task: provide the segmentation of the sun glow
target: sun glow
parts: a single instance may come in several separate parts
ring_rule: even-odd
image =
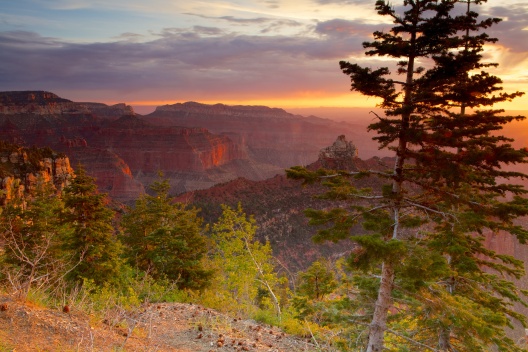
[[[220,103],[228,105],[260,105],[272,107],[287,108],[303,108],[328,106],[335,107],[375,107],[379,101],[378,99],[366,97],[357,93],[349,92],[345,94],[337,95],[325,95],[324,93],[304,92],[293,95],[281,97],[266,97],[251,99],[241,99],[221,97],[215,98],[202,98],[198,97],[175,100],[147,100],[126,102],[129,105],[141,107],[168,105],[190,101],[194,101],[205,104],[215,104]],[[110,104],[115,104],[118,102],[111,102]]]

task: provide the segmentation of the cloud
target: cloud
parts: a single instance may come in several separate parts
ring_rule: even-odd
[[[235,25],[250,26],[260,25],[264,26],[260,31],[260,33],[264,33],[279,32],[281,29],[289,27],[300,27],[305,25],[300,22],[289,19],[279,19],[267,17],[246,18],[242,18],[231,16],[218,16],[218,17],[202,15],[202,14],[189,13],[185,13],[185,14],[198,17],[205,19],[221,20]]]
[[[215,36],[220,35],[224,33],[224,30],[221,29],[216,27],[198,26],[194,26],[193,29],[194,32],[200,35]]]
[[[279,2],[275,0],[266,0],[268,1],[264,1],[264,2],[269,8],[276,9],[280,7],[279,4]]]
[[[300,23],[300,22],[292,20],[286,19],[282,19],[280,20],[276,20],[272,22],[265,28],[261,30],[261,33],[279,32],[281,30],[286,27],[300,27],[304,25]]]
[[[195,26],[164,28],[143,36],[130,31],[113,38],[111,42],[99,43],[75,43],[26,31],[0,32],[0,90],[23,90],[34,89],[51,90],[69,99],[104,101],[119,99],[142,100],[184,99],[235,100],[288,96],[296,92],[311,91],[346,93],[349,89],[349,79],[339,71],[338,61],[359,58],[367,65],[379,66],[384,63],[364,56],[362,42],[372,40],[372,32],[380,29],[381,24],[369,24],[368,19],[356,21],[334,18],[323,21],[313,21],[308,24],[287,18],[268,17],[261,15],[251,18],[228,16],[210,16],[187,13],[213,22],[191,20]],[[490,34],[517,54],[510,56],[507,62],[515,65],[523,59],[522,53],[528,51],[527,24],[527,9],[525,4],[515,7],[490,7],[491,14],[509,19],[490,29]],[[321,4],[345,4],[349,1],[316,0]],[[280,6],[279,1],[267,1],[267,6]],[[283,33],[302,32],[295,34],[278,34],[281,29]],[[505,64],[500,66],[509,69]]]
[[[11,47],[21,46],[34,49],[37,47],[42,47],[57,46],[61,43],[55,38],[47,37],[43,37],[34,32],[22,31],[11,31],[9,32],[0,32],[0,46],[6,47],[7,51]]]
[[[498,38],[500,44],[504,45],[514,52],[524,52],[528,51],[528,4],[523,4],[519,3],[507,7],[497,6],[490,8],[489,15],[495,17],[503,18],[503,21],[493,27],[492,36]],[[491,32],[489,29],[487,32]]]
[[[374,25],[364,24],[360,22],[356,21],[351,21],[340,19],[334,19],[326,21],[317,23],[315,28],[315,32],[319,34],[337,37],[343,37],[359,35],[367,37],[375,30],[379,29],[380,25]]]
[[[184,13],[184,14],[198,17],[206,19],[223,20],[235,24],[247,25],[262,24],[269,23],[275,20],[271,18],[262,17],[252,18],[240,18],[232,16],[207,16],[202,14],[188,13]]]
[[[366,38],[341,38],[325,39],[314,37],[294,37],[273,35],[263,36],[226,33],[217,28],[197,26],[191,29],[169,28],[164,30],[158,39],[147,42],[136,42],[127,39],[135,36],[127,33],[114,42],[84,44],[63,42],[26,32],[0,32],[0,77],[0,90],[15,90],[42,89],[54,91],[66,90],[70,94],[78,90],[85,93],[84,99],[100,99],[95,95],[110,91],[130,94],[135,99],[171,99],[186,95],[187,99],[207,97],[229,97],[234,98],[282,95],[301,90],[347,91],[347,81],[338,68],[338,61],[354,54],[354,50],[361,50],[361,41]],[[335,81],[342,81],[342,86]]]
[[[113,37],[113,39],[117,40],[130,41],[139,41],[143,40],[145,36],[140,34],[128,32],[124,33],[123,33],[118,36]]]
[[[341,5],[357,5],[364,4],[367,2],[364,0],[315,0],[316,3],[322,5],[336,4]]]

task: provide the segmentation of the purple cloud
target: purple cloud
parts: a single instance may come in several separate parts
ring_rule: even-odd
[[[326,21],[317,23],[314,31],[320,34],[337,37],[362,36],[368,38],[372,32],[379,29],[380,25],[372,25],[361,23],[356,22],[358,21],[351,21],[340,19],[334,19]]]
[[[525,29],[528,28],[528,4],[519,4],[521,3],[507,7],[497,6],[490,9],[489,17],[490,16],[502,18],[505,19],[497,25],[493,27],[493,33],[489,29],[487,32],[494,37],[499,38],[499,43],[504,45],[514,52],[523,52],[528,51],[528,30]]]
[[[107,43],[75,44],[42,37],[34,33],[20,32],[0,32],[0,73],[1,77],[0,90],[19,90],[32,89],[61,90],[137,92],[134,99],[173,99],[179,94],[195,94],[201,97],[231,94],[234,99],[249,95],[260,96],[304,90],[346,91],[346,79],[342,85],[335,82],[342,77],[336,62],[362,49],[360,43],[366,38],[333,38],[270,36],[255,36],[231,34],[223,34],[221,30],[213,27],[196,27],[190,30],[167,29],[161,33],[161,38],[143,43],[124,40]],[[153,91],[150,97],[138,95],[147,91]]]

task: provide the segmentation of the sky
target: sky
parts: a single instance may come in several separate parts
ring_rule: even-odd
[[[372,31],[391,29],[393,25],[374,11],[374,0],[126,0],[0,0],[0,91],[23,90],[45,90],[74,101],[90,101],[111,104],[123,102],[138,108],[188,101],[295,108],[324,107],[370,107],[376,104],[375,100],[350,92],[350,80],[339,69],[339,61],[344,60],[375,68],[386,65],[382,60],[365,56],[361,42],[372,40]],[[486,47],[485,58],[500,64],[491,73],[503,79],[505,91],[528,91],[528,0],[490,0],[475,10],[482,16],[502,17],[503,21],[486,32],[500,40],[497,44]],[[499,107],[514,110],[528,110],[528,96]]]

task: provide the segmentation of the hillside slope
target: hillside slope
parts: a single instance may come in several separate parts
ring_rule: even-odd
[[[221,203],[235,208],[239,202],[246,213],[255,217],[258,227],[256,235],[260,241],[269,241],[277,258],[292,272],[305,269],[314,261],[321,257],[331,258],[335,259],[347,255],[353,248],[352,243],[347,241],[336,244],[329,242],[315,245],[311,239],[317,229],[309,224],[304,212],[305,208],[321,209],[338,206],[347,206],[342,202],[318,199],[315,197],[326,190],[319,185],[302,186],[300,181],[288,179],[284,173],[263,181],[253,181],[241,178],[206,189],[182,194],[176,197],[177,201],[193,204],[201,209],[201,214],[208,223],[214,223],[221,214]],[[346,140],[345,136],[339,136],[331,146],[321,150],[317,161],[307,167],[311,169],[318,169],[324,165],[328,168],[338,166],[342,169],[356,170],[363,169],[371,169],[384,170],[389,162],[387,159],[374,158],[363,160],[357,157],[357,149],[352,142]],[[381,188],[382,181],[374,177],[357,181],[357,187]],[[350,146],[343,152],[339,146],[343,144]],[[355,233],[361,232],[361,226],[356,226]]]
[[[69,313],[63,312],[63,307],[47,309],[30,304],[24,304],[16,301],[7,296],[0,296],[0,350],[22,352],[45,351],[109,351],[124,350],[128,351],[195,352],[225,351],[286,352],[316,351],[316,346],[308,339],[302,339],[285,334],[279,329],[247,320],[230,317],[198,305],[183,303],[166,303],[145,305],[132,312],[127,312],[116,308],[108,311],[106,316],[100,320],[79,310],[75,307],[69,307]],[[328,348],[322,351],[333,351]]]

